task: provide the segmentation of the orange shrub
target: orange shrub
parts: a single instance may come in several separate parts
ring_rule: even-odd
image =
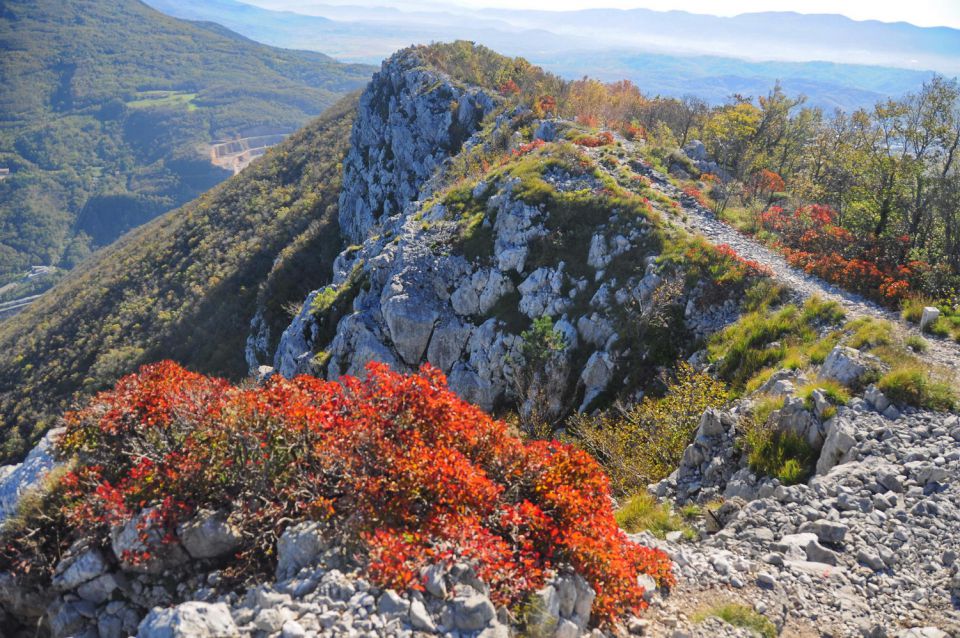
[[[520,93],[520,88],[516,82],[512,78],[500,85],[499,90],[500,94],[504,96],[511,96],[516,95]]]
[[[604,131],[596,135],[581,135],[574,139],[574,143],[581,146],[594,148],[597,147],[612,145],[614,142],[614,137],[612,133],[608,131]]]
[[[284,525],[302,519],[323,520],[331,537],[367,556],[367,573],[381,587],[421,589],[420,571],[426,564],[468,561],[491,587],[491,597],[501,605],[519,602],[561,564],[571,564],[596,589],[595,616],[602,623],[646,606],[636,577],[647,573],[665,586],[673,583],[669,559],[662,552],[631,543],[617,526],[611,509],[609,481],[587,453],[557,442],[525,442],[509,434],[505,425],[451,393],[442,374],[429,366],[412,376],[395,373],[382,364],[370,364],[365,381],[349,377],[333,383],[302,375],[290,381],[275,375],[262,387],[238,388],[162,361],[120,380],[114,389],[97,395],[85,408],[66,417],[67,429],[60,444],[64,453],[78,455],[79,467],[68,476],[67,518],[76,535],[103,539],[110,526],[125,523],[146,507],[157,508],[151,523],[170,539],[175,526],[200,508],[232,504],[231,519],[243,529],[245,541],[231,569],[241,576],[271,571],[266,558]]]
[[[918,289],[925,273],[930,271],[930,265],[919,261],[900,263],[889,255],[906,252],[901,248],[909,245],[909,237],[895,238],[903,246],[883,247],[873,235],[857,237],[835,223],[836,213],[827,205],[801,206],[790,212],[774,205],[761,214],[760,221],[764,229],[777,235],[777,244],[791,265],[891,307],[898,307],[901,301],[912,291]]]
[[[694,186],[688,186],[682,189],[683,194],[695,200],[702,208],[710,208],[710,202],[701,190]]]

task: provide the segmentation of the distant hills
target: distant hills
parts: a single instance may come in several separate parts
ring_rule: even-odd
[[[0,0],[0,166],[11,172],[0,184],[0,287],[16,279],[33,265],[53,265],[70,268],[93,249],[110,243],[122,233],[192,199],[233,173],[210,162],[210,142],[252,135],[291,133],[347,92],[359,87],[370,77],[371,66],[341,63],[318,52],[282,50],[254,42],[213,23],[192,23],[167,16],[136,0]]]
[[[337,5],[307,0],[209,0],[203,4],[185,0],[147,0],[153,7],[180,17],[215,21],[250,37],[273,45],[322,50],[341,59],[375,63],[397,49],[413,43],[469,39],[512,55],[520,55],[570,79],[588,74],[605,80],[630,79],[648,93],[675,96],[693,94],[717,104],[734,94],[763,95],[778,78],[788,93],[804,93],[813,106],[851,110],[914,90],[935,71],[951,75],[960,71],[960,31],[945,28],[927,29],[902,23],[858,22],[840,16],[787,13],[759,13],[727,18],[670,11],[600,9],[566,12],[503,10],[472,11],[452,5],[407,11],[386,7]]]

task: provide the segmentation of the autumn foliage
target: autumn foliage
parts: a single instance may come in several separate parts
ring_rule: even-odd
[[[591,135],[587,134],[578,136],[574,139],[574,143],[581,146],[592,148],[607,146],[614,144],[615,139],[612,133],[608,131],[603,131],[596,135]]]
[[[109,527],[126,522],[146,507],[157,508],[153,523],[169,539],[176,525],[203,507],[226,508],[247,539],[230,569],[248,575],[271,569],[265,562],[285,524],[306,519],[325,521],[329,534],[367,558],[367,574],[381,587],[421,589],[420,568],[433,563],[468,562],[491,587],[491,595],[500,605],[519,603],[561,565],[571,565],[596,588],[595,618],[604,623],[645,605],[636,576],[647,573],[665,586],[673,583],[669,560],[662,552],[633,544],[616,526],[610,503],[610,481],[588,453],[557,442],[525,442],[510,434],[505,426],[451,393],[442,374],[427,366],[419,374],[403,375],[371,363],[365,380],[347,377],[333,383],[302,375],[290,381],[274,375],[264,386],[243,388],[187,371],[170,362],[161,362],[120,380],[114,389],[97,395],[86,408],[66,416],[67,429],[60,444],[63,454],[78,456],[78,466],[65,480],[69,492],[65,512],[74,534],[102,539]]]
[[[836,223],[836,212],[824,205],[799,206],[791,212],[774,205],[761,214],[760,220],[763,229],[776,235],[779,245],[790,264],[822,278],[885,304],[896,307],[912,290],[918,289],[924,273],[930,271],[930,265],[920,261],[908,261],[900,263],[909,246],[909,237],[892,238],[882,242],[870,234],[858,237]]]
[[[683,194],[697,202],[702,208],[711,208],[710,202],[701,190],[694,186],[688,186],[682,189]]]

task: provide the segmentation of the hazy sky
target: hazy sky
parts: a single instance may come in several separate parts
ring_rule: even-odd
[[[904,21],[923,26],[943,26],[960,27],[960,0],[728,0],[603,0],[596,2],[577,0],[461,0],[457,3],[473,6],[496,6],[510,8],[524,7],[559,10],[576,9],[600,6],[622,8],[632,8],[641,7],[659,10],[677,9],[698,13],[729,16],[750,12],[769,11],[796,11],[802,13],[841,13],[857,20],[875,19],[887,22]]]
[[[648,8],[658,10],[674,9],[716,15],[731,16],[746,12],[769,11],[794,11],[802,13],[840,13],[858,20],[874,19],[887,22],[904,21],[921,26],[946,26],[960,28],[960,0],[593,0],[452,0],[454,4],[473,7],[491,7],[521,9],[568,10],[602,7],[613,8]],[[446,3],[433,0],[317,0],[319,4],[383,5],[414,10],[430,4],[435,9]],[[296,10],[310,4],[311,0],[244,0],[251,4]]]

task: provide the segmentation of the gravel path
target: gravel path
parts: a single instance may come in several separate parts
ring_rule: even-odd
[[[887,320],[894,324],[903,337],[910,335],[922,336],[929,346],[926,352],[917,355],[928,362],[960,372],[960,344],[949,339],[921,333],[916,326],[902,320],[899,313],[882,307],[873,302],[789,265],[782,255],[718,219],[712,211],[704,207],[672,185],[667,177],[641,161],[633,160],[628,164],[632,170],[649,178],[653,188],[681,204],[683,214],[678,217],[687,229],[701,234],[716,244],[727,244],[745,259],[753,260],[770,268],[774,278],[796,293],[801,300],[815,295],[838,302],[844,309],[848,318],[869,317]],[[628,152],[627,157],[636,157],[632,142],[621,140]],[[616,179],[615,172],[609,171],[601,161],[596,163]]]

